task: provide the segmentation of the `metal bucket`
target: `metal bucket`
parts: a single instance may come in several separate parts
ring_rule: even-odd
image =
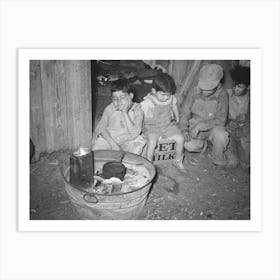
[[[150,174],[150,178],[146,184],[139,188],[130,192],[124,193],[106,195],[87,192],[76,188],[69,181],[69,162],[68,167],[66,162],[61,167],[61,171],[64,181],[66,191],[72,203],[73,209],[81,219],[108,220],[119,220],[136,219],[140,214],[145,204],[155,176],[156,172],[155,168],[152,163],[141,156],[126,152],[122,161],[123,163],[136,164],[142,164],[146,167]],[[108,150],[96,150],[94,153],[94,170],[100,169],[108,160],[112,159],[116,156],[117,152]]]

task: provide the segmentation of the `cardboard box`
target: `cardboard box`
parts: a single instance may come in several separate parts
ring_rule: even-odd
[[[176,142],[175,141],[168,138],[163,138],[161,139],[160,139],[156,147],[153,160],[156,161],[169,161],[174,159],[175,157]]]

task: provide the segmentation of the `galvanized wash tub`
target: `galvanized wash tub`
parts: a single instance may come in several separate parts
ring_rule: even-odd
[[[146,184],[135,190],[126,193],[110,194],[105,195],[101,194],[93,193],[77,189],[77,188],[71,185],[69,178],[70,168],[69,161],[65,162],[61,167],[61,171],[65,185],[65,189],[72,203],[73,209],[81,219],[108,220],[119,220],[136,219],[140,214],[145,204],[155,176],[156,172],[155,168],[151,162],[140,156],[126,152],[121,162],[129,164],[144,165],[149,172],[150,176]],[[94,170],[100,169],[107,162],[114,159],[118,156],[118,152],[106,150],[96,150],[94,153]]]

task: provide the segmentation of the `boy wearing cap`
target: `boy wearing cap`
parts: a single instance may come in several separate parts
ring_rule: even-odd
[[[207,140],[209,140],[213,145],[211,157],[214,164],[224,166],[228,163],[224,153],[229,142],[229,134],[226,130],[225,126],[227,118],[229,102],[228,99],[228,94],[222,85],[223,73],[223,69],[220,65],[214,64],[210,64],[202,67],[199,73],[199,77],[198,86],[187,96],[187,105],[185,109],[186,124],[186,140],[184,144],[185,149],[190,152],[201,152],[207,145]]]
[[[141,154],[146,144],[145,140],[141,133],[143,122],[144,114],[139,104],[132,101],[134,95],[130,91],[128,84],[126,80],[117,80],[111,87],[111,93],[112,103],[107,106],[104,111],[102,117],[97,126],[94,132],[92,143],[93,145],[93,150],[98,150],[102,149],[111,150],[121,150],[137,154]]]
[[[229,94],[229,111],[227,129],[230,134],[230,139],[228,157],[228,164],[232,167],[237,166],[240,161],[241,167],[248,168],[250,165],[250,68],[238,65],[231,72],[231,77],[233,81],[233,89],[228,90]]]

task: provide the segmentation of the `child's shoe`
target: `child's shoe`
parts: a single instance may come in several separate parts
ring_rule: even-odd
[[[216,166],[226,167],[227,165],[227,160],[224,156],[224,158],[217,158],[212,155],[213,154],[208,154],[209,158],[212,160],[213,164],[218,165]]]
[[[181,172],[186,173],[187,173],[187,172],[183,164],[183,160],[181,159],[174,159],[173,161],[173,165],[181,171]]]

